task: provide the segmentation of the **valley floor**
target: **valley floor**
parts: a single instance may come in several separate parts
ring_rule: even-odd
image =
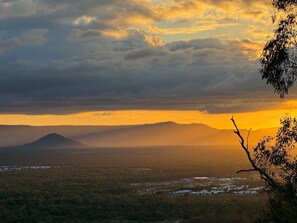
[[[97,149],[88,152],[79,150],[63,151],[41,151],[33,154],[29,152],[9,153],[5,150],[0,151],[0,204],[0,222],[10,223],[19,222],[29,223],[40,222],[61,222],[77,223],[92,222],[129,223],[148,222],[213,223],[221,222],[231,223],[236,222],[249,223],[254,221],[262,212],[266,197],[262,190],[262,183],[257,180],[257,176],[243,175],[238,176],[234,174],[239,167],[245,167],[244,158],[233,161],[230,155],[236,156],[240,154],[232,150],[229,155],[220,149],[210,148],[205,149],[199,148],[161,148],[149,150],[145,149]],[[203,190],[212,191],[224,191],[224,193],[209,194],[195,193]],[[233,193],[261,187],[257,193]],[[212,163],[208,163],[204,160],[215,153],[217,157]]]

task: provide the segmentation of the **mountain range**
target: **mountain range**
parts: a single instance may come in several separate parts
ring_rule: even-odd
[[[179,124],[172,122],[164,122],[164,123],[124,126],[45,126],[41,127],[29,126],[0,126],[0,147],[8,147],[28,144],[54,132],[57,134],[54,138],[59,141],[57,135],[73,139],[73,147],[78,142],[95,147],[125,147],[148,146],[186,145],[210,145],[214,146],[225,145],[238,145],[238,138],[231,129],[216,129],[203,124]],[[252,131],[248,142],[253,146],[261,138],[266,135],[274,135],[278,129],[275,128]],[[248,130],[241,130],[243,137],[247,136]],[[50,138],[52,141],[53,137]]]

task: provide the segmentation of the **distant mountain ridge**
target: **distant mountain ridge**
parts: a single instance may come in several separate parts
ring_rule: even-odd
[[[86,146],[79,142],[65,137],[56,133],[51,133],[31,143],[27,144],[26,144],[22,147],[31,148],[36,148],[40,149],[45,148],[74,148],[79,147],[81,148]]]
[[[94,147],[124,147],[147,146],[187,145],[238,145],[238,139],[231,128],[223,130],[213,128],[204,124],[179,124],[172,122],[164,122],[162,123],[138,125],[118,126],[45,126],[41,127],[27,126],[0,126],[0,146],[5,147],[26,144],[53,132],[62,135],[66,137]],[[265,135],[274,135],[278,129],[275,128],[252,131],[249,142],[252,147],[257,141]],[[246,137],[248,132],[247,130],[241,130],[244,137]]]

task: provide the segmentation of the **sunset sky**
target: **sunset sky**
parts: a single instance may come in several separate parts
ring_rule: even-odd
[[[0,124],[59,125],[122,125],[174,121],[180,123],[204,123],[216,128],[232,128],[230,118],[233,114],[242,128],[263,128],[277,126],[279,118],[287,114],[297,115],[297,93],[294,87],[284,101],[261,78],[258,59],[266,39],[273,29],[271,22],[272,9],[268,0],[82,0],[1,0],[0,8]]]

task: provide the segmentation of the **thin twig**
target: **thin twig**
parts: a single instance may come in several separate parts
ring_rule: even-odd
[[[247,137],[247,141],[246,146],[248,150],[249,148],[249,140],[250,134],[252,130],[253,129],[249,129]]]

